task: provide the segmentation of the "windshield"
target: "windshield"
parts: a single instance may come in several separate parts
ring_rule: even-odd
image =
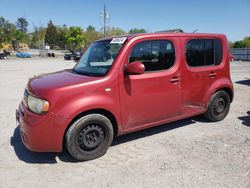
[[[79,74],[87,75],[92,76],[102,76],[106,74],[108,72],[114,61],[122,46],[122,44],[116,43],[112,43],[112,41],[110,40],[106,40],[104,41],[100,41],[92,43],[79,62],[74,68],[73,71],[74,71]]]

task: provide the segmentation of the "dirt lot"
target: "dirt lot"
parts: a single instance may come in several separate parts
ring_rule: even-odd
[[[43,59],[35,58],[27,60],[19,59],[0,60],[0,134],[0,187],[64,187],[131,187],[231,187],[250,188],[250,62],[231,62],[231,70],[235,88],[235,98],[229,114],[223,122],[212,123],[201,117],[195,117],[120,137],[114,141],[113,145],[103,157],[89,162],[76,162],[65,152],[60,154],[46,153],[34,153],[26,150],[21,142],[15,120],[15,110],[21,100],[28,78],[36,74],[45,73],[72,67],[74,63],[70,61],[66,62],[60,59]]]

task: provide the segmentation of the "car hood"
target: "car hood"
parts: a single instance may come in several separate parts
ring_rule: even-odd
[[[57,72],[35,76],[29,80],[27,87],[28,91],[35,95],[40,96],[45,96],[47,92],[58,89],[68,87],[84,84],[100,79],[100,77],[95,77],[85,76],[73,73],[71,69],[69,70],[65,70]]]

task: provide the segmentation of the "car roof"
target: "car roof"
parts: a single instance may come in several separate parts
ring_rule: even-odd
[[[166,32],[162,31],[164,32],[147,33],[131,34],[124,35],[112,36],[111,36],[97,40],[97,41],[112,40],[114,38],[120,38],[125,37],[129,40],[133,39],[134,38],[140,38],[161,37],[222,37],[226,36],[224,34],[206,33],[177,33],[173,32],[173,33]]]

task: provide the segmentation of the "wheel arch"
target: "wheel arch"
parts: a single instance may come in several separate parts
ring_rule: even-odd
[[[216,89],[212,94],[211,92],[211,96],[208,103],[207,110],[204,114],[204,115],[207,119],[213,121],[211,122],[215,122],[223,120],[227,115],[229,111],[230,105],[233,99],[233,92],[230,87],[223,87]],[[218,99],[219,98],[215,98],[219,95],[216,94],[219,92],[223,92],[225,96],[226,93],[229,95],[225,98],[227,98],[227,105],[224,106],[222,111],[218,111],[215,109],[217,112],[214,111],[214,103],[212,103]],[[217,108],[216,106],[215,108]]]
[[[116,137],[118,135],[119,129],[118,123],[116,118],[115,117],[113,113],[105,109],[97,108],[98,109],[93,109],[82,112],[75,116],[70,122],[67,126],[64,132],[63,139],[63,140],[62,144],[65,145],[65,136],[68,130],[73,123],[78,119],[83,116],[90,114],[100,114],[106,117],[111,121],[114,132],[114,137]]]
[[[214,94],[219,91],[221,91],[221,90],[226,92],[229,96],[230,98],[230,102],[234,101],[233,100],[233,96],[234,98],[233,93],[233,92],[231,88],[227,87],[223,87],[218,89],[212,94]]]
[[[209,91],[209,95],[207,97],[206,104],[207,108],[209,104],[213,95],[217,92],[222,90],[223,91],[224,91],[228,94],[230,98],[230,102],[234,101],[233,100],[234,95],[233,90],[231,87],[227,86],[223,86],[223,87],[216,88],[210,92]]]
[[[221,90],[222,90],[228,93],[230,98],[230,102],[232,102],[234,97],[234,90],[233,85],[230,79],[226,78],[222,78],[217,80],[211,85],[210,85],[209,89],[207,91],[205,96],[204,97],[204,102],[206,105],[207,108],[213,95],[217,92]]]

